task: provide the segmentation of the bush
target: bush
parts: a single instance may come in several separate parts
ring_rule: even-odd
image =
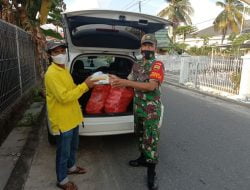
[[[241,77],[241,73],[234,72],[234,74],[233,72],[230,78],[230,79],[234,85],[234,88],[233,86],[234,90],[239,90],[240,86]]]
[[[33,101],[36,102],[42,102],[44,99],[44,93],[42,88],[37,87],[33,89],[32,92]]]

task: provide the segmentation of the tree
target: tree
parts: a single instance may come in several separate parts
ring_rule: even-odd
[[[47,23],[47,18],[50,11],[52,12],[59,7],[61,7],[60,11],[62,12],[66,7],[62,0],[11,0],[13,1],[5,0],[0,0],[0,4],[1,18],[13,24],[17,25],[21,27],[25,30],[30,32],[34,41],[36,45],[36,58],[37,58],[36,62],[39,68],[41,76],[43,74],[43,70],[41,67],[40,60],[45,58],[46,56],[44,51],[45,47],[45,37],[43,33],[40,28],[40,25]],[[62,19],[56,18],[60,21]]]
[[[210,38],[210,36],[208,35],[203,35],[199,37],[202,39],[203,39],[203,44],[204,46],[208,45]]]
[[[237,36],[237,34],[233,32],[229,35],[229,36],[227,40],[233,42],[231,41],[235,41],[234,40]]]
[[[63,26],[61,13],[66,10],[66,4],[62,1],[64,0],[57,0],[57,3],[56,4],[52,4],[51,9],[51,11],[49,13],[48,22],[54,24],[56,26],[58,26],[62,27]]]
[[[245,44],[243,43],[250,40],[250,33],[244,33],[234,39],[232,45],[234,50],[235,50],[239,49],[242,44]]]
[[[180,23],[183,23],[187,25],[192,25],[192,21],[190,16],[192,15],[194,11],[189,0],[165,0],[170,3],[169,4],[168,6],[158,13],[158,16],[163,17],[167,17],[172,23],[173,21],[173,40],[175,43],[176,34],[176,30]]]
[[[192,47],[190,47],[187,52],[191,55],[199,55],[197,56],[203,55],[207,55],[205,56],[211,55],[212,51],[212,47],[210,46],[204,46],[200,47],[194,46]]]
[[[249,8],[244,8],[244,6],[242,2],[238,0],[224,0],[224,2],[219,1],[215,3],[217,4],[215,5],[222,7],[223,9],[223,11],[219,13],[214,22],[214,27],[215,31],[220,31],[222,34],[222,39],[221,43],[223,44],[223,42],[227,33],[229,29],[233,32],[235,33],[239,33],[240,27],[244,18],[243,14],[243,10],[247,13],[249,13]]]
[[[173,46],[174,50],[179,54],[181,54],[185,52],[186,52],[186,50],[188,46],[188,44],[182,43],[174,43]]]
[[[176,31],[176,35],[182,35],[183,37],[183,42],[185,42],[186,38],[187,35],[192,33],[198,30],[197,29],[195,26],[187,25],[189,26],[181,26],[177,27]]]

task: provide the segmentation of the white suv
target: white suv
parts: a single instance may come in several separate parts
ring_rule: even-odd
[[[171,23],[164,19],[154,16],[130,12],[103,10],[84,10],[86,11],[68,12],[63,14],[65,38],[68,46],[68,67],[76,84],[83,82],[87,77],[95,72],[100,71],[104,73],[110,73],[115,74],[123,78],[127,77],[131,70],[133,63],[137,60],[137,56],[140,55],[140,42],[141,36],[145,33],[154,33],[159,30],[164,28]],[[80,127],[79,135],[107,135],[133,133],[134,131],[134,123],[133,108],[132,101],[126,112],[117,114],[94,114],[90,115],[85,112],[87,102],[90,97],[91,91],[89,91],[80,98],[79,101],[82,107],[83,114],[85,119],[84,123],[84,127]]]

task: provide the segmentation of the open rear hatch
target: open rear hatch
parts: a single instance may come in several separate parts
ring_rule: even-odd
[[[77,49],[103,51],[111,53],[118,52],[129,53],[133,52],[138,51],[140,47],[140,42],[141,36],[145,33],[153,33],[171,24],[172,23],[168,21],[159,17],[144,14],[128,12],[108,10],[87,10],[83,11],[80,11],[64,13],[64,18],[66,30],[66,37],[69,48]]]

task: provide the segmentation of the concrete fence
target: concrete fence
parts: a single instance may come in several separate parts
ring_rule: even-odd
[[[241,96],[243,99],[250,98],[250,54],[240,58],[236,58],[232,57],[231,58],[219,57],[199,56],[181,55],[183,56],[176,55],[172,56],[168,55],[166,56],[158,56],[158,58],[164,62],[165,66],[165,77],[166,81],[180,84],[190,86],[197,89],[206,88],[213,89],[217,91],[225,92]]]

